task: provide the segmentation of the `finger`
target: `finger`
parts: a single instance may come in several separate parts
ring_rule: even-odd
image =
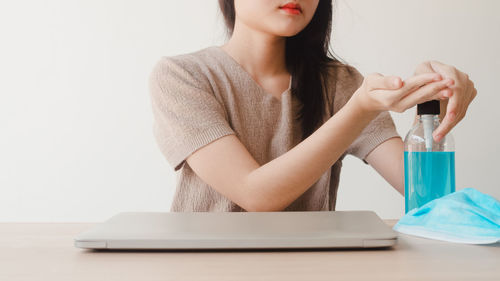
[[[430,61],[425,61],[417,65],[416,69],[414,73],[414,75],[416,75],[424,73],[433,73],[435,72],[432,68],[430,64]]]
[[[434,71],[435,72],[442,74],[443,76],[447,78],[451,78],[457,80],[458,76],[461,72],[453,66],[452,65],[448,65],[438,61],[433,60],[429,61],[430,66]]]
[[[458,99],[456,96],[452,96],[454,97],[450,98],[446,109],[446,113],[443,119],[441,124],[434,130],[433,135],[435,141],[438,142],[455,126],[458,120],[457,116],[458,116],[459,109],[458,104]]]
[[[442,100],[450,98],[453,94],[453,91],[449,88],[447,87],[439,92],[439,93],[432,98],[436,99],[440,99]]]
[[[451,89],[447,88],[444,89],[440,91],[430,99],[439,100],[444,100],[449,99],[452,95],[453,97],[453,91]]]
[[[401,88],[401,87],[403,83],[401,78],[397,76],[384,76],[379,73],[374,73],[369,75],[369,82],[368,84],[369,90],[383,89],[394,90]]]
[[[434,73],[426,73],[422,74],[416,75],[405,80],[404,83],[403,87],[402,87],[396,91],[394,91],[394,96],[396,96],[395,98],[399,97],[399,99],[403,98],[405,96],[410,93],[427,84],[438,81],[442,80],[442,76],[440,74]]]
[[[447,79],[441,81],[427,84],[417,89],[404,97],[398,102],[396,106],[401,112],[418,104],[428,101],[437,99],[441,99],[441,97],[446,97],[442,94],[446,93],[447,95],[450,91],[444,91],[447,89],[449,90],[447,85],[448,83]]]
[[[438,100],[436,99],[444,100],[452,97],[453,95],[453,90],[447,86],[435,94],[429,97],[431,101],[432,100]]]

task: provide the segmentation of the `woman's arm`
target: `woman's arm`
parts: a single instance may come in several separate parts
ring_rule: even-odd
[[[323,173],[333,165],[367,125],[383,110],[403,110],[404,105],[411,104],[408,99],[420,102],[434,98],[439,95],[439,91],[446,87],[440,76],[433,74],[425,74],[413,77],[403,83],[399,80],[391,77],[384,77],[378,74],[371,74],[364,79],[363,84],[343,107],[311,135],[289,151],[261,166],[255,160],[235,135],[231,135],[220,138],[199,149],[189,156],[186,160],[193,170],[201,179],[220,193],[248,211],[276,211],[284,209],[316,182]]]
[[[188,163],[198,176],[219,192],[243,208],[248,211],[277,211],[285,208],[314,184],[325,171],[333,165],[352,142],[376,115],[366,114],[353,103],[348,102],[344,107],[333,116],[312,134],[289,151],[261,166],[255,160],[235,135],[231,135],[223,137],[198,150],[186,159]]]
[[[404,196],[404,144],[401,138],[391,138],[379,145],[368,154],[365,160],[371,166],[390,184],[401,194]]]

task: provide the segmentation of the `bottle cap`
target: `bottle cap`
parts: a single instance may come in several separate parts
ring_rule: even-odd
[[[440,101],[438,100],[432,100],[417,105],[417,114],[420,115],[428,114],[431,115],[439,115],[440,113]]]

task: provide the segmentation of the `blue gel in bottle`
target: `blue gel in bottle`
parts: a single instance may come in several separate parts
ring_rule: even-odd
[[[455,192],[455,160],[454,143],[452,135],[448,134],[441,139],[440,142],[435,142],[432,136],[432,132],[439,126],[439,101],[430,101],[417,106],[418,121],[415,125],[408,133],[405,139],[404,166],[405,200],[405,214],[415,208],[419,208],[428,202],[441,197],[450,193]]]
[[[441,151],[425,152],[412,152],[404,151],[405,201],[405,213],[414,208],[417,208],[434,199],[439,198],[450,193],[455,192],[455,152],[445,152]]]

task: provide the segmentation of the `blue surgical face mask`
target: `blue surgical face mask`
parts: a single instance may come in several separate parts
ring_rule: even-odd
[[[473,188],[466,188],[431,201],[419,208],[414,209],[409,212],[394,225],[394,230],[403,233],[428,238],[459,243],[482,244],[496,243],[500,241],[500,202],[494,198]]]

